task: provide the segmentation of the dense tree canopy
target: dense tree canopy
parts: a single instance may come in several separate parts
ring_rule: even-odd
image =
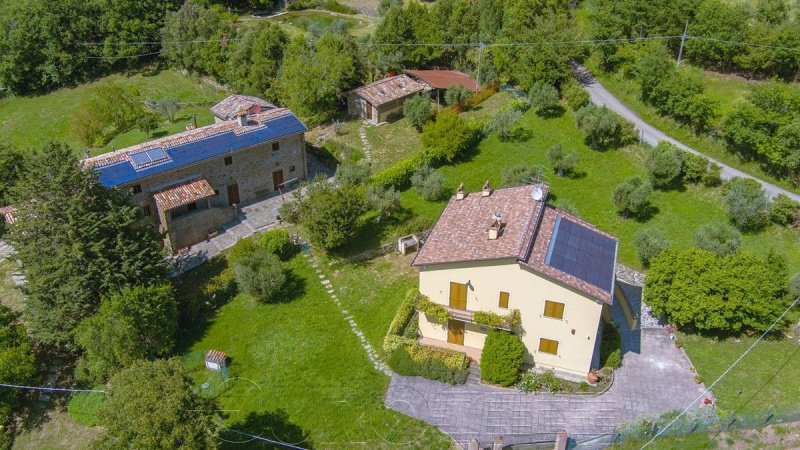
[[[288,42],[287,34],[277,25],[270,22],[258,22],[255,26],[245,27],[237,33],[238,42],[233,45],[228,58],[225,78],[231,86],[246,94],[253,95],[275,102],[279,97],[279,71],[282,62],[284,50]]]
[[[193,0],[187,0],[178,11],[169,13],[166,18],[164,27],[161,32],[162,40],[163,54],[172,65],[190,70],[223,78],[224,74],[224,62],[223,47],[227,46],[228,39],[232,37],[231,20],[220,7],[206,7]]]
[[[141,209],[131,206],[127,192],[107,189],[100,184],[94,171],[79,164],[74,151],[65,145],[49,144],[28,158],[26,171],[12,191],[13,202],[18,208],[18,221],[9,229],[8,238],[14,247],[27,277],[26,294],[31,333],[37,339],[47,344],[67,344],[81,320],[95,312],[104,294],[146,280],[157,283],[165,279],[166,273],[158,237],[153,227],[141,221]]]
[[[306,187],[305,192],[286,206],[282,211],[282,215],[304,226],[312,243],[326,250],[336,249],[346,244],[358,231],[357,222],[359,217],[365,210],[364,192],[354,187],[344,187],[338,188],[325,180],[317,179]]]
[[[0,379],[3,383],[27,385],[34,384],[37,371],[35,357],[25,329],[19,319],[19,315],[0,303]],[[0,389],[0,427],[6,425],[5,421],[10,419],[18,406],[24,392],[16,389]],[[0,437],[0,443],[4,442]]]

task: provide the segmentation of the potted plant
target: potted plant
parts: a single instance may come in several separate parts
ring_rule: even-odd
[[[600,375],[593,369],[588,373],[587,378],[589,384],[593,385],[600,381]]]

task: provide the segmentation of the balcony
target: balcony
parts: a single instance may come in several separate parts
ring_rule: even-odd
[[[472,323],[483,326],[492,326],[485,323],[480,322],[475,320],[475,316],[476,312],[480,313],[479,311],[475,311],[463,309],[458,309],[447,306],[443,306],[448,312],[453,320],[455,320],[468,323]],[[511,331],[512,327],[508,320],[502,325],[496,326],[493,327],[496,328]]]

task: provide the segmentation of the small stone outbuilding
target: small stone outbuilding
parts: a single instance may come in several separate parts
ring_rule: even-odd
[[[403,103],[412,96],[429,89],[427,85],[417,81],[405,74],[385,78],[345,93],[347,100],[349,114],[360,118],[375,124],[386,121],[392,114],[402,114]]]

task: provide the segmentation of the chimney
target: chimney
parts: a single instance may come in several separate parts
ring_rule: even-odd
[[[456,200],[462,200],[465,198],[465,194],[464,187],[463,183],[461,183],[458,188],[456,194]]]
[[[243,109],[238,113],[238,122],[240,126],[247,126],[249,122],[248,118],[248,114],[247,110]]]
[[[482,191],[482,197],[487,197],[491,195],[492,191],[492,189],[490,185],[488,179],[483,186]]]
[[[494,212],[492,216],[492,221],[488,231],[488,240],[496,240],[499,236],[500,231],[502,227],[502,221],[500,213]]]
[[[186,125],[186,131],[190,131],[194,129],[195,128],[193,124],[190,123]]]

